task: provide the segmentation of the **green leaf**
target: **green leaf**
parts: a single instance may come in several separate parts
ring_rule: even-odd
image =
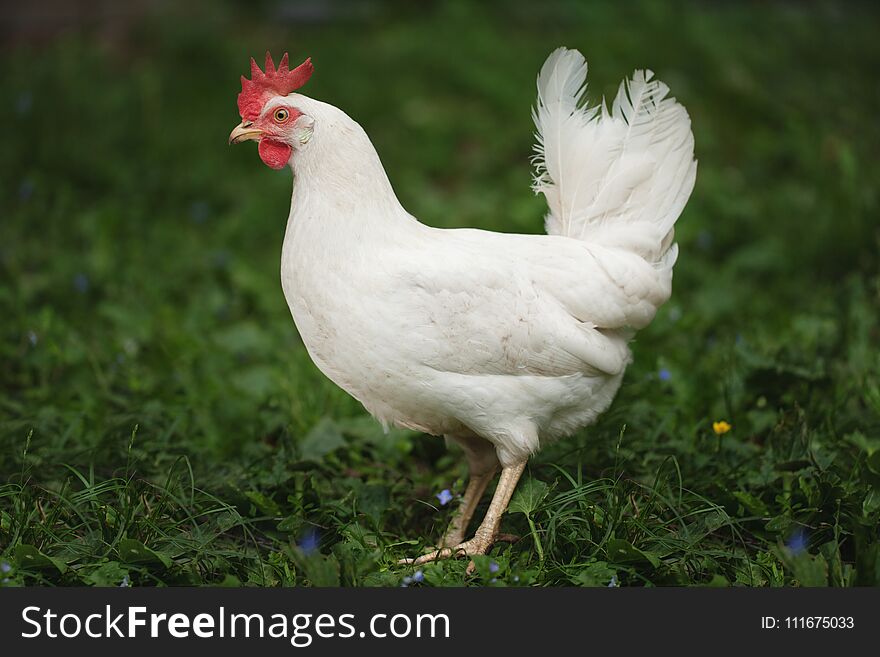
[[[401,578],[396,573],[387,571],[380,571],[378,572],[373,572],[366,575],[361,582],[361,585],[365,587],[396,587],[400,585]]]
[[[661,564],[660,560],[656,555],[640,550],[627,541],[623,539],[614,538],[609,540],[606,546],[606,555],[610,562],[617,563],[629,563],[650,562],[655,569]]]
[[[863,500],[862,509],[865,516],[870,516],[880,510],[880,492],[872,488],[867,494]]]
[[[338,424],[331,419],[325,417],[320,420],[308,433],[299,444],[301,459],[318,462],[322,461],[324,456],[347,444]]]
[[[728,579],[721,574],[715,573],[710,580],[706,585],[707,587],[720,588],[729,587],[730,583]]]
[[[280,516],[281,512],[280,508],[276,502],[267,496],[257,491],[246,491],[245,496],[261,511],[265,514],[274,517]]]
[[[546,496],[548,492],[549,488],[547,484],[539,480],[533,478],[529,478],[519,486],[510,503],[508,509],[509,513],[521,513],[528,517],[532,515]]]
[[[866,437],[861,431],[855,431],[844,436],[844,440],[854,445],[867,454],[871,454],[880,451],[880,439]]]
[[[821,553],[814,556],[805,551],[795,554],[789,549],[780,544],[772,550],[783,563],[800,585],[806,587],[824,587],[829,585],[829,566],[827,560]],[[836,545],[825,548],[826,552],[832,553],[836,552]]]
[[[304,520],[301,515],[294,514],[287,517],[280,521],[277,526],[277,530],[286,533],[298,533],[304,522]]]
[[[337,587],[340,583],[339,573],[340,569],[338,559],[333,555],[325,556],[319,553],[314,553],[302,559],[301,564],[306,575],[314,587]]]
[[[794,576],[803,587],[823,587],[828,586],[828,563],[822,555],[813,556],[806,553],[803,553],[790,559],[790,566]]]
[[[792,520],[790,516],[783,514],[784,515],[779,515],[772,518],[765,524],[765,529],[770,532],[779,532],[785,534],[791,525],[792,524]]]
[[[586,587],[607,587],[611,581],[612,577],[616,574],[616,570],[603,561],[599,561],[588,565],[575,576],[572,581],[576,585]]]
[[[48,569],[52,568],[57,569],[62,575],[67,569],[67,565],[60,559],[46,555],[34,546],[27,544],[20,544],[15,549],[14,553],[16,562],[20,568],[41,569]]]
[[[759,498],[749,493],[742,491],[736,491],[732,493],[734,497],[738,501],[753,515],[762,517],[768,515],[769,511],[765,503]]]
[[[83,577],[84,583],[94,586],[102,587],[119,586],[129,571],[116,561],[110,561],[99,566]]]
[[[151,549],[147,547],[142,543],[133,539],[122,539],[119,543],[117,550],[120,560],[126,563],[162,563],[165,568],[170,568],[174,562],[168,555]]]
[[[378,524],[384,513],[388,510],[390,503],[390,495],[387,487],[380,485],[365,485],[357,498],[358,509]]]
[[[864,453],[868,470],[874,474],[880,474],[880,438],[865,436],[861,431],[855,431],[844,436],[844,440],[857,447]]]

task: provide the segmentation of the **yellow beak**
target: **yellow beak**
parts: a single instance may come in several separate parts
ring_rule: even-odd
[[[237,126],[236,126],[230,134],[228,143],[231,145],[240,143],[244,141],[251,140],[258,141],[262,135],[262,131],[259,129],[251,127],[253,122],[248,121],[244,121]]]

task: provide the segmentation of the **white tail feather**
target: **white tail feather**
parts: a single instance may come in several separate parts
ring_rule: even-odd
[[[652,71],[636,71],[631,79],[622,82],[609,112],[603,100],[601,107],[588,107],[583,104],[586,88],[587,63],[579,51],[559,48],[548,57],[538,77],[538,99],[533,115],[537,130],[534,190],[545,195],[550,209],[545,221],[547,232],[633,251],[650,262],[671,266],[675,257],[663,258],[672,245],[673,226],[692,191],[696,175],[690,119],[685,109],[672,98],[668,98],[668,86],[653,78]]]

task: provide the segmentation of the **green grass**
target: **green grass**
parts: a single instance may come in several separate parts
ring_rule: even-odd
[[[399,585],[413,569],[394,565],[440,536],[456,504],[438,507],[436,492],[464,490],[464,460],[434,438],[381,428],[312,366],[291,322],[278,279],[280,246],[289,202],[290,175],[264,168],[251,147],[226,148],[226,135],[238,121],[234,100],[250,54],[289,48],[293,60],[313,55],[317,71],[306,92],[348,110],[370,133],[405,207],[428,224],[539,233],[544,203],[529,192],[534,80],[543,58],[560,43],[582,49],[591,63],[592,97],[610,93],[632,69],[649,65],[691,112],[700,165],[696,187],[676,230],[681,250],[672,299],[634,344],[635,361],[613,406],[597,425],[543,451],[533,461],[502,527],[524,537],[514,546],[499,545],[468,579],[463,560],[426,566],[425,583],[435,585],[651,585],[880,585],[880,272],[878,256],[878,16],[865,5],[837,6],[810,3],[581,5],[561,2],[494,11],[454,2],[421,15],[400,4],[310,23],[279,21],[270,2],[249,10],[230,4],[153,17],[111,43],[79,29],[52,41],[4,47],[0,86],[2,220],[0,227],[0,543],[5,585],[179,585]],[[724,419],[734,428],[716,437],[711,423]]]

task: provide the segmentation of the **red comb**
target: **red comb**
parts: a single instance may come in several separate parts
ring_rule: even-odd
[[[309,79],[314,69],[310,57],[294,69],[289,71],[288,58],[288,53],[284,54],[276,71],[272,57],[267,50],[265,64],[265,73],[261,71],[255,60],[251,57],[251,80],[241,76],[242,90],[238,97],[238,106],[240,114],[243,120],[252,121],[257,119],[265,103],[272,97],[278,95],[285,96],[304,85]]]

